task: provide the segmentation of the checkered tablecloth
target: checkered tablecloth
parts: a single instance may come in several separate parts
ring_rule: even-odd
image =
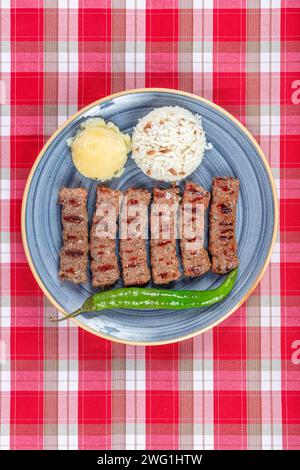
[[[1,66],[0,88],[1,96],[1,234],[0,449],[300,449],[300,160],[299,154],[300,114],[300,0],[0,0]],[[38,153],[50,134],[68,117],[87,104],[108,94],[137,87],[169,87],[192,92],[214,101],[236,116],[254,135],[262,147],[271,165],[280,201],[280,228],[271,262],[261,282],[246,304],[220,325],[202,335],[180,343],[157,347],[134,347],[108,342],[80,329],[72,323],[64,323],[57,327],[49,324],[48,317],[55,312],[35,282],[25,258],[20,235],[20,209],[25,180]]]

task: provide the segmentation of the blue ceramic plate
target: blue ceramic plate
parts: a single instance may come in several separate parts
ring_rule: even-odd
[[[82,313],[75,321],[82,327],[97,335],[116,341],[144,344],[166,343],[190,337],[217,324],[238,308],[253,290],[260,279],[270,258],[277,222],[277,203],[273,181],[269,167],[260,148],[248,131],[228,113],[212,103],[190,94],[164,89],[144,89],[125,92],[110,96],[92,104],[68,120],[48,141],[38,157],[28,179],[24,195],[22,213],[22,232],[25,251],[34,276],[50,301],[62,312],[70,312],[78,308],[88,296],[94,292],[89,281],[84,285],[73,285],[58,278],[61,232],[60,209],[57,203],[58,190],[63,186],[70,187],[85,186],[89,192],[88,208],[91,221],[94,205],[97,182],[83,177],[74,167],[66,140],[75,134],[81,122],[89,117],[100,116],[115,123],[124,133],[131,133],[138,119],[157,107],[178,105],[202,116],[207,138],[213,145],[213,150],[207,151],[200,167],[188,178],[209,189],[213,177],[219,175],[230,175],[240,179],[240,193],[237,218],[237,237],[239,248],[240,267],[236,284],[232,292],[224,301],[209,308],[177,311],[107,311],[99,315]],[[146,177],[129,157],[123,177],[111,180],[110,187],[125,190],[130,187],[145,187],[149,189],[159,183]],[[200,278],[192,280],[183,278],[168,288],[185,289],[208,289],[216,287],[221,281],[221,276],[209,273]]]

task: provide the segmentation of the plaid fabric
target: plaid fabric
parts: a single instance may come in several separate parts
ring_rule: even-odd
[[[300,238],[300,162],[299,158],[300,110],[300,8],[297,0],[45,0],[1,0],[1,75],[0,79],[1,115],[1,236],[0,449],[295,449],[300,447],[299,369],[300,365]],[[60,123],[81,107],[107,94],[137,87],[167,87],[190,91],[214,101],[232,113],[246,125],[260,143],[272,167],[280,200],[280,230],[271,262],[260,284],[246,304],[219,326],[193,339],[177,344],[146,348],[114,344],[93,336],[70,323],[52,326],[47,319],[55,311],[41,293],[26,262],[20,236],[20,210],[22,194],[28,172],[44,142]]]

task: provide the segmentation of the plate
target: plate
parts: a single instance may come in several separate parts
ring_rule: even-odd
[[[213,103],[194,95],[179,91],[163,89],[138,89],[112,95],[91,104],[73,116],[53,134],[40,153],[29,175],[24,194],[22,209],[22,237],[27,258],[33,274],[46,296],[59,311],[66,313],[77,309],[94,290],[89,282],[82,286],[60,281],[57,274],[59,269],[59,253],[62,241],[61,234],[60,208],[57,204],[58,191],[62,186],[70,187],[85,186],[89,192],[88,205],[89,217],[91,221],[95,200],[97,181],[85,178],[77,172],[73,164],[66,139],[74,135],[84,119],[99,116],[114,123],[125,133],[131,133],[138,119],[157,107],[178,105],[201,115],[208,142],[213,144],[212,150],[207,151],[201,165],[188,179],[210,189],[213,176],[229,175],[240,179],[240,193],[238,205],[236,234],[239,247],[240,266],[235,287],[225,300],[208,308],[177,311],[149,311],[110,310],[100,314],[85,313],[72,320],[84,329],[107,339],[133,344],[160,344],[177,341],[191,337],[216,325],[230,315],[246,300],[261,278],[270,258],[277,228],[278,211],[275,187],[270,168],[262,151],[250,133],[230,114]],[[123,177],[110,181],[109,187],[125,190],[130,187],[144,187],[150,189],[160,183],[149,178],[140,171],[133,160],[129,157]],[[182,278],[167,288],[198,290],[215,288],[224,278],[210,272],[200,278],[192,279]],[[122,286],[121,280],[115,287]],[[161,184],[163,188],[169,185]]]

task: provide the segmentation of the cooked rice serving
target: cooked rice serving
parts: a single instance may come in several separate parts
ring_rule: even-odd
[[[165,107],[157,108],[142,118],[134,129],[132,137],[132,157],[144,173],[150,177],[160,180],[169,181],[178,181],[188,176],[198,167],[202,160],[206,148],[211,148],[211,145],[206,143],[206,138],[202,126],[201,117],[198,115],[194,115],[189,111],[183,108],[177,106],[171,107]]]

